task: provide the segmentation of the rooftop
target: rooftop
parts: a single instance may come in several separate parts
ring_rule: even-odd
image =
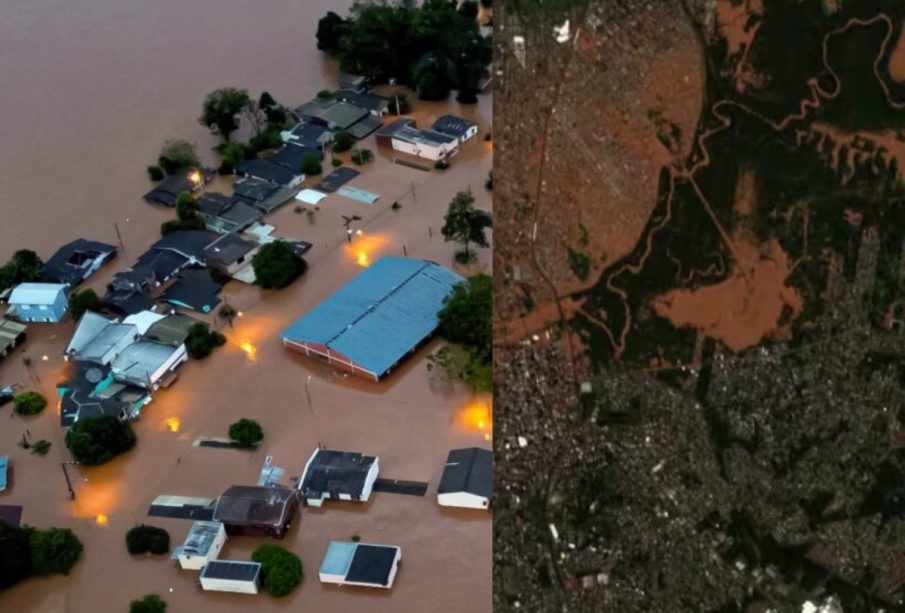
[[[233,264],[259,246],[255,243],[244,239],[235,234],[230,233],[224,235],[205,249],[205,253],[206,261],[217,265],[228,266]]]
[[[457,137],[463,137],[469,129],[476,127],[478,124],[472,121],[459,117],[451,115],[445,115],[438,118],[432,126],[433,130],[439,132]]]
[[[65,291],[67,286],[63,284],[45,283],[21,283],[14,288],[8,300],[9,304],[22,305],[50,305],[54,303],[59,293]]]
[[[320,569],[320,574],[330,575],[343,577],[345,582],[349,582],[384,587],[389,585],[395,562],[399,554],[399,547],[364,543],[356,543],[333,541],[329,545]]]
[[[155,372],[172,356],[174,351],[173,347],[152,342],[142,341],[130,345],[121,352],[112,363],[113,374],[118,378],[140,382],[144,386]]]
[[[215,560],[207,563],[201,571],[200,577],[211,579],[219,579],[239,581],[256,581],[261,572],[261,564],[256,562],[221,560]]]
[[[343,494],[347,494],[359,496],[363,491],[367,475],[376,460],[374,456],[364,456],[360,453],[319,449],[314,452],[299,482],[299,488],[304,497],[321,498],[325,493],[333,497]]]
[[[173,346],[179,346],[184,342],[188,335],[188,329],[199,321],[182,314],[173,314],[153,323],[148,329],[146,335],[147,339],[161,344]]]
[[[282,338],[291,341],[324,344],[351,359],[379,377],[434,332],[438,324],[438,313],[454,285],[462,281],[462,277],[433,262],[386,255],[283,331]]]
[[[415,128],[411,126],[407,126],[401,128],[393,134],[393,138],[412,144],[427,144],[433,146],[452,143],[456,142],[456,137],[432,130]]]
[[[75,285],[84,279],[93,271],[93,267],[99,265],[104,261],[117,253],[117,248],[113,245],[82,239],[78,239],[60,247],[47,261],[44,270],[45,277],[48,281]]]
[[[450,451],[438,488],[438,494],[462,492],[466,492],[474,495],[488,498],[492,498],[492,453],[489,449],[474,448],[455,449]]]
[[[235,169],[238,173],[280,185],[289,185],[302,172],[291,170],[282,165],[263,160],[247,160],[237,165]]]
[[[206,557],[224,525],[218,522],[195,521],[181,546],[175,548],[171,555],[171,559],[178,559],[180,555]]]
[[[218,498],[214,511],[214,520],[225,524],[251,526],[283,527],[289,520],[288,514],[292,509],[291,502],[296,496],[294,490],[280,486],[231,486]]]

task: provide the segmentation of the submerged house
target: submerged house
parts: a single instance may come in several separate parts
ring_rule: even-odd
[[[374,456],[364,456],[360,453],[328,450],[318,447],[309,459],[299,479],[298,486],[301,497],[308,505],[320,507],[326,499],[367,502],[377,479],[379,468],[378,458]]]
[[[270,181],[252,177],[247,177],[236,180],[233,184],[234,198],[252,206],[266,214],[275,210],[294,197],[296,190],[290,187],[278,185]]]
[[[418,129],[413,119],[402,117],[386,125],[377,132],[376,137],[378,146],[386,148],[433,161],[449,158],[458,152],[458,138],[453,136],[432,130]]]
[[[221,302],[217,295],[223,286],[213,279],[209,271],[203,268],[191,268],[182,271],[177,276],[176,281],[165,290],[159,299],[163,301],[178,307],[208,314]]]
[[[382,120],[377,116],[373,115],[369,109],[345,102],[331,97],[332,98],[316,98],[296,108],[295,115],[301,120],[321,125],[334,132],[343,130],[358,139],[362,139],[378,129],[382,124]]]
[[[228,560],[214,560],[204,566],[199,576],[199,583],[204,591],[216,591],[237,593],[258,594],[262,581],[262,565],[256,562]]]
[[[13,349],[25,341],[27,326],[21,323],[6,319],[0,319],[0,360],[4,357]]]
[[[12,290],[8,301],[11,307],[9,313],[21,321],[28,322],[55,323],[62,320],[68,308],[67,285],[56,283],[21,283]]]
[[[253,258],[260,249],[260,244],[242,238],[235,234],[226,234],[205,249],[206,265],[227,277],[232,277],[238,274],[241,269],[249,267]]]
[[[284,143],[310,149],[319,149],[321,150],[333,141],[333,132],[325,126],[305,121],[301,121],[292,128],[281,132],[281,138]]]
[[[492,451],[485,449],[477,448],[451,449],[438,488],[438,504],[442,506],[482,509],[489,508],[492,498]]]
[[[253,159],[244,161],[235,167],[235,172],[247,178],[252,178],[268,182],[275,185],[280,185],[288,187],[293,187],[304,181],[305,177],[300,170],[292,170],[282,165],[266,160]]]
[[[185,570],[200,570],[209,563],[217,559],[227,538],[224,525],[218,522],[200,521],[194,521],[183,543],[174,549],[171,555],[171,559],[177,561],[180,567]]]
[[[128,346],[138,341],[141,336],[136,326],[111,320],[88,310],[82,317],[64,353],[64,360],[82,361],[91,362],[103,365],[108,365]]]
[[[432,126],[433,130],[456,138],[463,143],[475,137],[478,132],[478,124],[472,121],[459,117],[451,115],[445,115],[438,118]]]
[[[233,232],[240,232],[261,219],[263,213],[235,196],[231,197],[215,192],[207,192],[199,198],[200,214],[208,230],[222,234]]]
[[[363,543],[333,541],[329,545],[319,571],[319,578],[322,583],[389,589],[393,585],[401,559],[401,547]]]
[[[268,485],[266,486],[231,486],[217,499],[213,514],[213,521],[223,523],[228,534],[267,536],[283,538],[288,530],[299,505],[298,491],[281,486]]]
[[[82,239],[77,239],[59,248],[46,262],[44,268],[44,276],[46,281],[53,283],[59,283],[74,287],[95,273],[106,263],[115,257],[118,249],[113,245]]]
[[[156,203],[171,207],[175,207],[179,195],[184,192],[192,193],[203,188],[204,184],[210,182],[213,177],[212,173],[204,169],[199,170],[189,169],[166,177],[150,191],[144,195],[144,200],[149,203]]]
[[[439,324],[438,315],[454,286],[463,280],[459,275],[433,262],[394,256],[384,256],[282,332],[283,345],[325,362],[339,369],[377,381],[388,374],[403,358],[412,353],[435,332]]]

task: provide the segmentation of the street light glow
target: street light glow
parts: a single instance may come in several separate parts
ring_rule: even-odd
[[[201,173],[199,171],[195,171],[189,175],[189,179],[196,184],[200,184],[202,179]]]

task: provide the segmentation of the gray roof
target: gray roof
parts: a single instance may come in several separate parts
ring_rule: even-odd
[[[141,385],[146,385],[150,378],[174,353],[174,347],[153,342],[141,341],[128,346],[111,362],[115,378],[136,382]]]
[[[401,117],[385,125],[377,132],[377,136],[382,136],[391,137],[400,131],[407,127],[415,127],[416,124],[414,119],[407,117]]]
[[[261,571],[261,564],[256,562],[225,560],[215,560],[207,563],[201,571],[200,577],[212,579],[216,579],[259,583]]]
[[[459,138],[464,137],[468,130],[477,126],[478,124],[469,120],[459,117],[451,115],[445,115],[438,118],[434,123],[432,127],[434,131],[440,132],[445,134],[454,136]]]
[[[64,283],[74,286],[89,276],[95,271],[97,266],[105,262],[117,253],[117,248],[113,245],[82,239],[78,239],[60,247],[47,261],[44,270],[45,279],[52,282]]]
[[[226,234],[206,248],[205,253],[206,263],[221,266],[228,266],[232,265],[258,247],[257,243],[250,241],[244,239],[235,234]]]
[[[419,129],[408,126],[401,129],[396,132],[393,137],[407,143],[416,144],[425,143],[433,146],[453,143],[457,141],[456,137],[431,130]]]
[[[366,117],[352,125],[347,130],[352,136],[360,140],[364,138],[381,127],[383,123],[381,119],[371,115],[367,115]]]
[[[331,99],[315,99],[297,108],[295,113],[303,119],[310,119],[340,129],[346,129],[369,114],[368,110],[348,103]]]
[[[292,504],[297,495],[294,490],[280,486],[231,486],[218,498],[214,510],[213,519],[228,525],[253,526],[261,526],[281,528],[289,522],[289,514],[294,508]]]
[[[299,488],[303,496],[317,499],[322,497],[325,493],[335,498],[340,494],[345,494],[357,497],[362,494],[367,475],[376,460],[374,456],[364,456],[360,453],[318,449],[309,463],[305,472],[300,479]]]
[[[438,494],[464,492],[488,498],[492,498],[492,451],[479,448],[451,449],[438,489]]]
[[[348,89],[339,89],[334,94],[335,98],[347,103],[370,111],[385,112],[388,108],[389,100],[372,93],[364,93]]]
[[[112,349],[123,344],[135,341],[139,336],[137,328],[133,325],[108,322],[108,324],[89,340],[80,347],[74,347],[72,341],[67,349],[67,353],[85,361],[99,361]],[[74,335],[73,341],[77,340]]]
[[[319,146],[332,140],[332,132],[324,126],[304,121],[296,125],[289,131],[291,143],[309,147],[314,146]]]
[[[193,318],[182,314],[172,314],[154,323],[149,327],[145,336],[147,340],[153,341],[162,344],[177,347],[183,343],[187,337],[189,328],[193,325],[199,322]]]
[[[206,557],[224,524],[218,522],[194,521],[191,528],[182,545],[174,549],[170,559],[178,559],[179,555]]]

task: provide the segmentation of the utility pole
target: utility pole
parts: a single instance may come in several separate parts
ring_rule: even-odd
[[[66,482],[69,492],[72,501],[74,501],[76,496],[69,477],[66,467],[67,462],[61,462],[61,466]]]
[[[119,223],[114,223],[114,226],[119,244],[122,251],[125,251],[124,243],[123,242],[118,224]]]
[[[229,304],[226,296],[224,293],[223,297],[224,305],[224,309],[230,328],[233,329],[234,327],[233,322],[233,318],[232,309]]]
[[[310,393],[310,386],[311,376],[309,375],[306,380],[305,388],[307,401],[309,409],[312,415],[314,414],[313,410],[313,406]]]

